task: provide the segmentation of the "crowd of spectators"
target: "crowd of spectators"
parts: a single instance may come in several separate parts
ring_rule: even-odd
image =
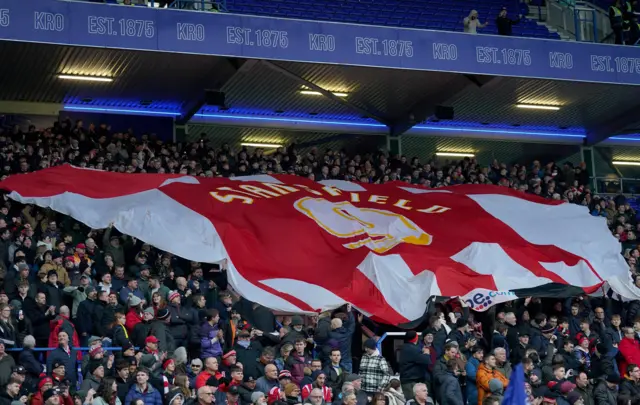
[[[162,251],[112,228],[94,230],[55,212],[13,202],[5,197],[0,209],[0,405],[174,405],[191,404],[258,405],[337,404],[354,405],[499,404],[516,364],[523,363],[530,404],[633,405],[640,403],[640,300],[624,303],[605,295],[550,299],[528,298],[501,304],[484,313],[474,313],[458,299],[435,304],[419,331],[407,331],[403,345],[389,354],[377,344],[386,327],[375,323],[348,306],[309,317],[277,314],[237,294],[227,282],[225,265],[191,262]],[[473,159],[423,162],[382,152],[358,155],[339,151],[297,150],[295,144],[270,154],[261,149],[233,151],[229,144],[216,148],[203,140],[193,143],[166,143],[147,135],[113,134],[107,125],[91,125],[65,120],[43,130],[17,128],[0,133],[0,167],[2,178],[67,163],[82,167],[126,173],[176,173],[208,177],[279,173],[297,174],[314,180],[335,179],[368,183],[403,181],[422,187],[438,187],[464,183],[493,184],[589,207],[591,215],[604,216],[621,242],[629,243],[636,226],[635,215],[623,198],[608,200],[591,195],[586,165],[554,164],[507,165],[496,161],[485,167]],[[631,246],[625,253],[634,274],[640,252]]]

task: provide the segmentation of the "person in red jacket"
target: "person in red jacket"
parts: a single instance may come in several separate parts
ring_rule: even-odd
[[[196,377],[195,384],[196,391],[207,384],[207,380],[211,377],[216,377],[216,375],[219,371],[219,366],[218,361],[216,357],[209,357],[205,359],[205,369]]]
[[[44,377],[39,380],[38,386],[38,390],[31,398],[30,405],[44,405],[43,393],[49,389],[53,388],[53,382],[52,378],[48,377]]]
[[[134,327],[139,323],[143,322],[143,301],[135,295],[130,295],[128,302],[130,308],[126,315],[126,319],[125,326],[130,333],[132,332]]]
[[[56,318],[50,321],[50,333],[48,343],[50,348],[55,348],[59,346],[58,337],[59,332],[65,331],[70,338],[70,346],[74,348],[80,347],[79,338],[75,326],[70,319],[70,312],[68,306],[61,306],[59,315]],[[77,353],[77,359],[82,360],[82,355],[79,350]]]
[[[640,364],[640,343],[636,340],[633,328],[629,327],[623,328],[624,336],[621,340],[618,346],[618,349],[620,353],[619,365],[619,370],[621,374],[623,378],[625,373],[629,364]]]

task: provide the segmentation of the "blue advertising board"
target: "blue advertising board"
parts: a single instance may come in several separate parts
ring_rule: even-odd
[[[640,48],[523,38],[372,26],[215,13],[159,9],[52,0],[0,0],[0,39],[82,46],[115,48],[279,60],[479,74],[640,85]]]

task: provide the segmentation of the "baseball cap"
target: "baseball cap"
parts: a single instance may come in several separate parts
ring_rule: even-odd
[[[160,341],[154,336],[148,336],[145,340],[145,344],[148,343],[157,343]]]
[[[19,374],[26,374],[27,372],[24,366],[19,365],[17,366],[13,366],[11,371]]]
[[[63,367],[66,365],[62,362],[60,361],[56,361],[52,363],[52,369],[54,369],[59,367]]]
[[[228,394],[235,395],[239,395],[239,391],[237,386],[236,385],[232,385],[228,388],[227,392]]]

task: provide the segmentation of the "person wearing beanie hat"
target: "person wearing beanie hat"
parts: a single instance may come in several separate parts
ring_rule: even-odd
[[[320,370],[312,371],[311,378],[314,383],[305,385],[302,387],[301,394],[303,401],[306,401],[309,396],[314,389],[320,389],[322,393],[324,399],[327,404],[331,402],[332,393],[330,388],[326,384],[326,375],[324,371]]]
[[[257,380],[252,376],[248,375],[245,376],[241,385],[237,386],[239,392],[240,398],[240,402],[247,405],[252,403],[251,397],[256,391],[256,386]]]
[[[37,386],[37,390],[31,398],[30,405],[43,405],[44,403],[43,393],[52,388],[53,388],[53,381],[51,377],[46,377],[46,376],[39,379]]]
[[[259,391],[258,391],[251,393],[251,405],[266,405],[266,398],[264,393]]]
[[[126,320],[125,324],[127,331],[133,331],[133,330],[137,324],[143,322],[144,318],[143,311],[143,303],[140,297],[139,297],[133,293],[129,293],[126,297],[127,297],[126,301],[129,308],[126,314]],[[128,333],[127,336],[128,339]]]
[[[377,348],[377,342],[373,339],[367,339],[364,344],[364,352],[360,361],[359,372],[362,377],[362,385],[361,389],[369,395],[372,395],[377,392],[381,392],[388,383],[392,374],[391,370],[386,359],[380,353]],[[415,344],[413,348],[418,348]]]
[[[81,385],[80,390],[85,392],[92,389],[97,391],[103,378],[104,378],[105,370],[104,366],[101,360],[90,360],[88,367],[88,376],[83,380]]]
[[[584,405],[584,401],[581,395],[577,392],[572,391],[566,396],[567,402],[571,405]]]
[[[174,359],[168,358],[162,363],[162,367],[164,371],[162,375],[163,383],[163,394],[166,395],[169,393],[170,387],[174,385],[175,381],[175,374],[176,364]]]
[[[594,402],[599,405],[604,404],[618,404],[618,386],[621,380],[619,374],[609,374],[603,378],[598,380],[593,390],[593,394]]]
[[[184,396],[180,390],[176,389],[171,391],[166,395],[167,401],[167,405],[179,405],[177,404],[183,405],[185,400]]]
[[[168,295],[168,303],[178,303],[178,301],[173,302],[175,301],[173,300],[180,300],[181,298],[180,293],[176,291],[171,291]]]
[[[433,350],[426,348],[421,349],[417,344],[418,336],[415,331],[408,331],[405,336],[405,342],[400,349],[398,367],[402,389],[405,398],[409,399],[414,397],[413,388],[416,383],[423,382],[430,382],[431,379],[428,371],[433,365],[429,350]]]

